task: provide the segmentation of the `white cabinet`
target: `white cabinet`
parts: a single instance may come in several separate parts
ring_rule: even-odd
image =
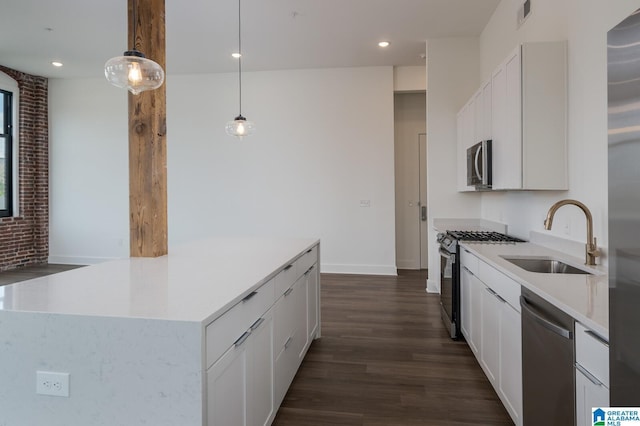
[[[473,145],[483,140],[491,139],[491,99],[492,95],[491,90],[491,81],[489,80],[482,85],[478,91],[474,94],[466,105],[461,109],[457,115],[457,166],[458,191],[475,191],[475,187],[467,185],[466,175],[467,165],[467,149]]]
[[[461,288],[461,332],[475,355],[479,358],[481,331],[481,298],[484,285],[478,280],[474,274],[478,269],[478,259],[463,248],[461,251],[461,278],[460,282]]]
[[[306,292],[307,286],[305,277],[300,277],[293,286],[286,290],[275,306],[275,337],[274,352],[276,357],[275,366],[275,398],[277,406],[281,403],[291,383],[300,364],[304,349],[308,338],[306,334]]]
[[[495,387],[498,382],[501,358],[500,335],[502,334],[501,325],[501,303],[494,292],[488,286],[483,286],[481,298],[481,339],[482,343],[479,360],[482,367],[490,381]]]
[[[578,426],[592,425],[591,412],[593,407],[609,407],[609,361],[608,342],[603,338],[576,321],[575,327],[576,361],[576,417]]]
[[[241,426],[260,426],[269,425],[275,416],[274,399],[273,327],[273,318],[270,310],[257,320],[247,331],[243,332],[233,344],[207,371],[207,388],[208,426],[236,425]]]
[[[473,99],[461,109],[457,116],[457,160],[458,164],[457,173],[457,183],[458,191],[474,191],[476,187],[467,185],[467,149],[473,144],[475,129],[474,130],[475,118],[475,107]]]
[[[280,405],[313,339],[319,336],[320,331],[319,318],[319,275],[317,259],[317,250],[309,252],[297,262],[297,270],[300,275],[293,285],[283,291],[276,304],[274,312],[275,320],[275,337],[274,341],[275,367],[275,398],[276,406]]]
[[[234,345],[217,360],[212,367],[207,370],[207,408],[208,426],[220,426],[233,425],[248,426],[247,416],[248,396],[247,375],[248,377],[247,345]]]
[[[518,301],[520,285],[489,265],[483,262],[463,248],[461,254],[461,329],[469,345],[496,392],[516,425],[522,425],[522,376],[521,321]]]
[[[207,425],[212,426],[266,426],[270,425],[313,339],[319,335],[319,297],[318,246],[314,246],[284,267],[271,279],[250,294],[206,327]]]
[[[499,394],[503,403],[514,420],[518,424],[522,423],[521,417],[522,413],[522,376],[521,317],[520,313],[507,303],[502,303],[501,316],[500,341],[500,361],[499,384]]]
[[[250,350],[250,373],[248,382],[250,385],[249,396],[249,400],[250,425],[261,426],[270,425],[275,416],[276,407],[274,403],[274,369],[273,336],[274,326],[273,317],[271,311],[252,326],[251,342],[249,342]]]
[[[492,133],[493,189],[559,190],[567,188],[567,123],[566,42],[537,42],[522,44],[509,55],[492,74]]]
[[[472,350],[476,352],[471,344],[472,332],[472,322],[471,318],[472,312],[471,289],[471,282],[472,276],[468,268],[461,264],[460,273],[460,285],[461,317],[460,326],[462,335],[464,336]]]
[[[310,267],[307,273],[307,314],[308,312],[307,327],[308,343],[310,344],[313,339],[319,334],[319,323],[320,313],[318,308],[320,304],[319,301],[320,297],[319,290],[319,271],[316,263]]]

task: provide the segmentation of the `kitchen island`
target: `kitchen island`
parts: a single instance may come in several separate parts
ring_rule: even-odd
[[[193,425],[270,424],[293,377],[312,340],[320,335],[319,314],[319,241],[312,239],[208,239],[172,249],[169,255],[156,258],[132,258],[113,261],[6,286],[0,309],[0,426],[49,425]],[[69,373],[69,397],[36,394],[36,371]]]

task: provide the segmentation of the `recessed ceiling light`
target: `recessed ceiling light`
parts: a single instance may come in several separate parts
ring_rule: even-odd
[[[52,65],[55,67],[62,67],[63,65],[63,63],[58,61],[52,61],[51,64]]]
[[[232,55],[232,57],[237,59],[241,57],[241,54],[237,52],[233,52],[235,53],[232,53],[231,57]]]
[[[378,46],[384,48],[389,46],[390,44],[390,42],[386,41],[382,41],[378,43]]]

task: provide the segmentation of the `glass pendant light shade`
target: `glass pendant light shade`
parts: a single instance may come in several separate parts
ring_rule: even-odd
[[[157,63],[146,58],[143,53],[136,50],[126,51],[122,56],[115,57],[107,61],[105,65],[105,76],[109,82],[115,86],[129,90],[132,94],[137,95],[143,91],[156,89],[163,84],[165,75],[161,66]]]
[[[225,130],[228,135],[237,137],[241,139],[245,136],[253,134],[255,127],[253,122],[245,120],[247,119],[241,115],[238,115],[233,121],[229,121],[226,125]]]

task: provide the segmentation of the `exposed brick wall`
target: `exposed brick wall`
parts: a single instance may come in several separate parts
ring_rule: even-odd
[[[48,79],[23,73],[0,65],[0,70],[17,81],[19,89],[19,112],[18,191],[19,217],[0,218],[0,271],[34,263],[47,263],[49,248],[49,216],[48,147],[49,143],[48,128]]]

